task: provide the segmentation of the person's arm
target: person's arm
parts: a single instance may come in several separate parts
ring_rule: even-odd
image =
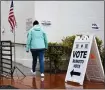
[[[48,49],[48,41],[46,33],[43,33],[44,36],[45,48]]]
[[[30,30],[27,35],[27,42],[26,47],[26,51],[29,52],[31,39],[31,30]]]

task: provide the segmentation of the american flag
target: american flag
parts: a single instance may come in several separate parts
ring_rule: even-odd
[[[13,0],[12,0],[10,8],[8,20],[10,24],[12,33],[13,31],[14,29],[15,31],[16,21],[14,13],[14,9]]]

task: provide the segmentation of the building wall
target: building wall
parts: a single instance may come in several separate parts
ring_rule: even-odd
[[[48,21],[52,21],[51,22],[52,25],[48,26],[44,26],[44,28],[47,34],[48,34],[48,38],[50,42],[60,42],[62,38],[66,36],[70,36],[74,34],[90,33],[94,34],[104,41],[104,2],[102,1],[35,1],[35,18],[41,22],[44,20]],[[98,25],[99,29],[92,29],[92,24],[94,24],[94,23]]]

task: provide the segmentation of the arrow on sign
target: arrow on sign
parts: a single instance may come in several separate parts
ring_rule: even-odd
[[[76,75],[76,76],[80,76],[81,73],[79,72],[74,72],[74,69],[70,72],[71,76]]]

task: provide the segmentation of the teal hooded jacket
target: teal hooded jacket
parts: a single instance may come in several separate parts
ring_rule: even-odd
[[[26,51],[29,51],[29,49],[47,49],[48,47],[48,42],[46,34],[42,29],[40,25],[36,25],[34,26],[28,31],[27,38]]]

